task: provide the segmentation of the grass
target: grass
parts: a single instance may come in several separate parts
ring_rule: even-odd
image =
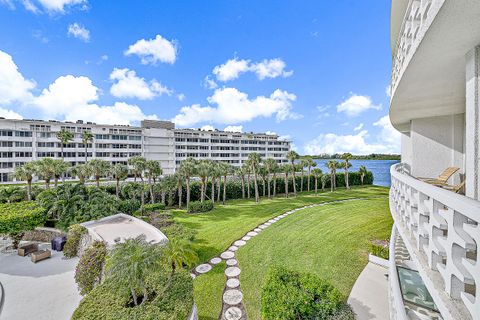
[[[274,199],[262,199],[260,203],[255,203],[253,199],[228,201],[226,205],[216,205],[215,209],[208,213],[192,215],[186,214],[184,210],[178,210],[174,211],[175,220],[184,225],[197,231],[194,247],[198,254],[201,262],[207,261],[228,248],[233,241],[243,236],[247,232],[262,223],[286,211],[311,204],[351,198],[366,198],[384,195],[383,202],[387,203],[388,188],[372,186],[366,187],[354,187],[350,190],[340,189],[334,193],[324,192],[317,194],[304,192],[296,197],[285,198],[280,196]],[[210,272],[194,280],[196,302],[200,313],[200,319],[217,319],[221,308],[221,296],[225,278],[223,273],[218,274]],[[274,243],[279,243],[277,236],[274,241],[270,239],[265,243],[267,247]],[[292,219],[296,214],[286,218],[285,222]],[[383,214],[389,217],[388,207]],[[253,319],[260,319],[256,317],[249,317]],[[251,247],[250,242],[246,247]],[[244,247],[238,251],[244,251]]]
[[[261,289],[266,277],[268,270],[271,266],[280,265],[295,271],[314,273],[327,280],[340,290],[347,298],[356,280],[368,261],[369,240],[376,239],[387,239],[391,231],[392,220],[388,207],[388,197],[373,199],[357,200],[341,203],[329,204],[325,206],[302,210],[276,223],[252,239],[237,252],[237,259],[242,270],[241,283],[244,296],[244,302],[250,319],[261,319],[260,313],[261,307]]]

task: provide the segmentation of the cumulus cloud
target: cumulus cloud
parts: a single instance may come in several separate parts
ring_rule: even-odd
[[[160,35],[158,35],[153,39],[148,40],[142,39],[131,45],[130,44],[129,48],[123,53],[128,56],[133,55],[137,55],[141,60],[141,64],[151,64],[155,65],[159,62],[173,64],[176,60],[177,52],[178,48],[176,40],[170,41],[164,38]]]
[[[83,26],[77,23],[74,23],[69,25],[67,34],[81,40],[85,42],[89,42],[90,40],[90,31]]]
[[[78,7],[84,9],[88,7],[88,2],[85,0],[38,0],[38,1],[43,7],[46,11],[56,13],[61,13],[61,14],[65,13],[67,8]]]
[[[277,133],[272,131],[266,131],[265,134],[270,135],[277,135]]]
[[[2,117],[8,119],[23,119],[23,117],[18,113],[12,110],[6,109],[0,107],[0,117]]]
[[[278,58],[272,59],[266,59],[257,63],[252,63],[250,60],[234,58],[229,60],[223,64],[215,66],[212,72],[218,81],[227,82],[238,78],[242,73],[251,72],[255,73],[260,80],[264,80],[265,78],[288,77],[292,75],[294,71],[285,71],[286,65],[284,61]],[[212,86],[216,87],[216,83],[208,77],[204,80],[210,87]]]
[[[239,125],[240,126],[231,126],[233,125],[225,127],[223,131],[228,132],[243,132],[243,126]]]
[[[216,89],[218,86],[216,82],[209,76],[206,76],[203,82],[203,86],[208,89]]]
[[[200,130],[205,131],[213,131],[216,129],[213,126],[209,125],[205,125],[201,127]]]
[[[337,106],[337,112],[344,112],[347,116],[352,117],[359,115],[361,113],[370,109],[379,110],[381,109],[381,105],[374,105],[370,97],[360,95],[352,94],[349,98],[344,101]]]
[[[143,100],[150,100],[156,97],[165,94],[170,95],[174,92],[154,79],[148,82],[143,78],[137,76],[135,71],[127,68],[119,69],[115,68],[110,75],[110,80],[113,80],[114,82],[110,89],[110,93],[114,96],[120,98],[137,98]]]
[[[355,130],[353,131],[359,131],[365,126],[363,125],[365,124],[361,123],[353,129]]]
[[[400,134],[395,130],[391,124],[388,116],[384,116],[374,123],[373,125],[382,128],[379,134],[372,138],[369,134],[367,130],[360,130],[358,133],[345,135],[340,135],[333,133],[322,134],[304,145],[304,150],[306,154],[318,154],[327,153],[329,154],[349,152],[355,154],[388,153],[400,153]],[[373,142],[368,142],[369,140]]]
[[[268,97],[262,96],[258,96],[253,99],[249,99],[248,95],[235,88],[222,88],[215,90],[213,95],[208,98],[209,106],[204,107],[198,104],[182,107],[179,114],[174,117],[173,121],[181,126],[188,126],[202,122],[210,122],[224,124],[233,124],[250,121],[255,118],[260,117],[268,117],[275,116],[277,121],[282,121],[288,119],[297,119],[302,116],[292,112],[292,102],[296,100],[296,96],[288,92],[277,89]]]
[[[32,99],[33,97],[30,91],[37,85],[33,80],[26,80],[19,71],[17,66],[10,55],[0,50],[0,105],[4,105],[14,103],[16,102],[23,103]]]

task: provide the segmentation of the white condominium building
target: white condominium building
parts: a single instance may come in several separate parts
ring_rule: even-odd
[[[290,142],[279,139],[278,135],[234,133],[215,131],[205,131],[189,129],[175,129],[174,123],[167,121],[146,120],[142,121],[140,126],[112,125],[105,125],[82,121],[70,122],[61,122],[57,121],[0,119],[0,182],[11,181],[14,168],[30,161],[46,157],[61,158],[61,144],[55,133],[63,129],[70,131],[74,134],[73,140],[64,147],[64,159],[72,165],[85,163],[85,158],[100,158],[113,163],[127,163],[128,158],[135,156],[144,156],[147,160],[158,160],[165,174],[172,174],[180,162],[190,156],[196,159],[209,159],[240,165],[247,159],[249,153],[258,152],[264,158],[273,157],[279,162],[286,162],[286,154],[290,149]],[[82,133],[89,130],[93,135],[93,141],[85,146],[82,141]]]
[[[393,0],[391,14],[391,42],[393,63],[391,87],[390,119],[394,127],[401,132],[402,152],[402,163],[391,167],[392,184],[390,192],[390,208],[394,220],[390,248],[390,268],[389,272],[391,319],[480,319],[480,200],[480,16],[480,0]]]

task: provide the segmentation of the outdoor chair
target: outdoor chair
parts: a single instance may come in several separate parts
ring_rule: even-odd
[[[24,245],[18,248],[18,255],[24,257],[34,252],[38,251],[38,244],[33,243],[33,244]]]
[[[49,250],[41,250],[31,253],[31,261],[35,263],[47,259],[51,257],[51,251]]]
[[[436,178],[428,178],[418,177],[416,178],[427,183],[434,184],[446,184],[449,178],[460,169],[457,167],[448,167]]]
[[[457,193],[462,194],[462,191],[465,185],[465,179],[464,181],[456,185],[442,184],[443,183],[434,184],[437,186],[450,191]]]

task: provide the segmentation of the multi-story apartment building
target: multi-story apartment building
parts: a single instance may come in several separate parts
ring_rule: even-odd
[[[480,160],[480,0],[393,0],[391,14],[391,42],[393,61],[391,92],[390,118],[394,127],[402,133],[402,163],[391,167],[392,184],[390,192],[390,207],[394,222],[391,239],[389,279],[390,287],[391,319],[480,319],[480,200]],[[451,173],[458,169],[443,185],[440,180],[425,180],[418,177],[435,178],[448,167]]]
[[[290,143],[279,139],[277,135],[234,133],[215,131],[205,131],[189,129],[175,129],[174,123],[167,121],[146,120],[142,121],[140,126],[110,125],[105,125],[82,121],[72,122],[0,119],[0,181],[9,181],[13,178],[11,174],[16,166],[20,166],[26,162],[46,157],[61,158],[61,144],[56,136],[57,132],[63,129],[70,131],[74,134],[74,139],[64,147],[64,159],[73,165],[85,162],[85,146],[82,141],[82,133],[89,130],[94,136],[92,143],[87,144],[87,159],[100,158],[113,163],[126,163],[131,156],[143,156],[147,159],[159,161],[165,174],[172,174],[180,162],[190,156],[196,159],[210,159],[240,165],[247,159],[249,153],[254,152],[260,153],[262,157],[273,157],[279,162],[286,162],[286,154],[290,149]]]

